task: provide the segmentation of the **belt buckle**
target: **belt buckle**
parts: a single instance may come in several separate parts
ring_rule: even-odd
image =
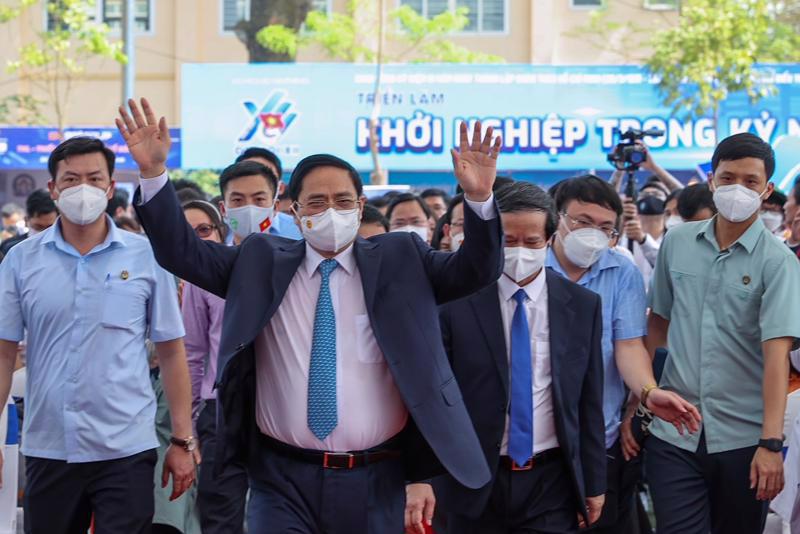
[[[354,466],[354,461],[355,455],[351,453],[334,453],[324,452],[323,455],[323,467],[327,469],[352,469]],[[344,459],[347,459],[347,466],[339,465],[330,465],[330,459]]]
[[[511,471],[527,471],[532,470],[535,464],[534,459],[530,458],[524,465],[520,466],[512,459],[511,464]]]

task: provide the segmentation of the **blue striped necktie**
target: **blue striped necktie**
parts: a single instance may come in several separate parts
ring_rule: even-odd
[[[336,260],[326,259],[318,266],[321,277],[321,285],[316,308],[313,332],[309,373],[307,419],[308,427],[319,440],[324,440],[338,425],[337,404],[336,320],[330,292],[330,275],[339,265]]]
[[[519,289],[513,296],[517,303],[513,318],[511,328],[511,381],[510,422],[508,448],[508,453],[517,465],[521,466],[527,463],[533,453],[533,403],[531,341],[525,304],[527,296],[523,289]]]

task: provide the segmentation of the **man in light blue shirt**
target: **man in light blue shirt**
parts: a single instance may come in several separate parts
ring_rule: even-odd
[[[594,176],[588,175],[560,182],[553,190],[557,210],[560,216],[559,226],[545,265],[571,280],[599,294],[602,301],[603,327],[602,344],[604,375],[603,409],[605,421],[605,439],[609,461],[606,500],[602,515],[594,531],[613,533],[625,532],[632,518],[635,484],[621,485],[622,470],[630,468],[624,465],[619,438],[622,412],[628,396],[626,386],[636,395],[640,396],[657,416],[674,425],[682,433],[686,427],[691,431],[697,430],[699,417],[696,409],[676,394],[656,388],[651,362],[643,341],[646,330],[646,296],[643,278],[633,263],[609,248],[609,241],[617,235],[617,221],[624,211],[619,196],[609,184]]]
[[[172,475],[174,499],[194,482],[195,457],[192,453],[190,384],[182,338],[184,332],[173,278],[156,264],[148,239],[117,229],[104,210],[115,186],[111,178],[115,155],[97,139],[75,137],[59,145],[49,157],[50,191],[62,215],[53,227],[13,248],[0,268],[0,397],[7,398],[17,345],[27,333],[28,382],[22,451],[27,456],[26,526],[32,534],[48,534],[87,531],[92,514],[99,532],[149,533],[153,512],[153,481],[157,442],[155,431],[156,402],[150,381],[146,338],[154,341],[169,402],[175,439],[165,461],[164,482]]]

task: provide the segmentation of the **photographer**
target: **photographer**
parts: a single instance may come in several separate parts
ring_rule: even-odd
[[[624,197],[623,226],[624,235],[620,238],[620,246],[632,251],[634,262],[644,279],[645,287],[649,287],[649,283],[664,233],[665,227],[665,202],[654,195],[646,195],[640,190],[640,198],[635,204],[630,197]]]
[[[684,186],[680,181],[665,169],[657,164],[649,150],[642,140],[640,139],[635,141],[635,146],[640,147],[644,154],[644,159],[638,168],[651,172],[652,176],[647,181],[648,184],[655,178],[666,188],[666,192],[670,192],[682,189]],[[623,184],[626,170],[617,168],[612,175],[611,182],[617,191],[621,191]]]

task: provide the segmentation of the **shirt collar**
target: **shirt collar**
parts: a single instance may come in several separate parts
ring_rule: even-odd
[[[507,301],[513,298],[515,294],[519,289],[523,289],[530,301],[535,303],[542,296],[545,283],[546,269],[543,268],[535,279],[522,288],[503,273],[498,281],[498,287],[501,298],[503,302]]]
[[[62,232],[61,216],[59,216],[54,224],[49,228],[43,232],[42,243],[44,244],[53,243],[58,249],[71,254],[76,252],[74,247],[64,240]],[[112,218],[105,213],[108,231],[105,240],[100,244],[94,247],[87,255],[99,252],[113,245],[125,247],[126,244],[124,240],[122,231],[116,226]]]
[[[752,253],[762,234],[767,229],[758,216],[755,220],[731,247],[739,243],[748,253]],[[715,225],[718,215],[716,215],[698,227],[696,238],[699,239],[703,237],[713,245],[719,251],[719,245],[715,233]]]
[[[305,246],[306,250],[303,266],[309,278],[313,276],[320,264],[326,259],[318,252],[306,242]],[[337,255],[332,259],[335,259],[348,275],[352,275],[356,267],[355,258],[353,251],[355,242]]]

